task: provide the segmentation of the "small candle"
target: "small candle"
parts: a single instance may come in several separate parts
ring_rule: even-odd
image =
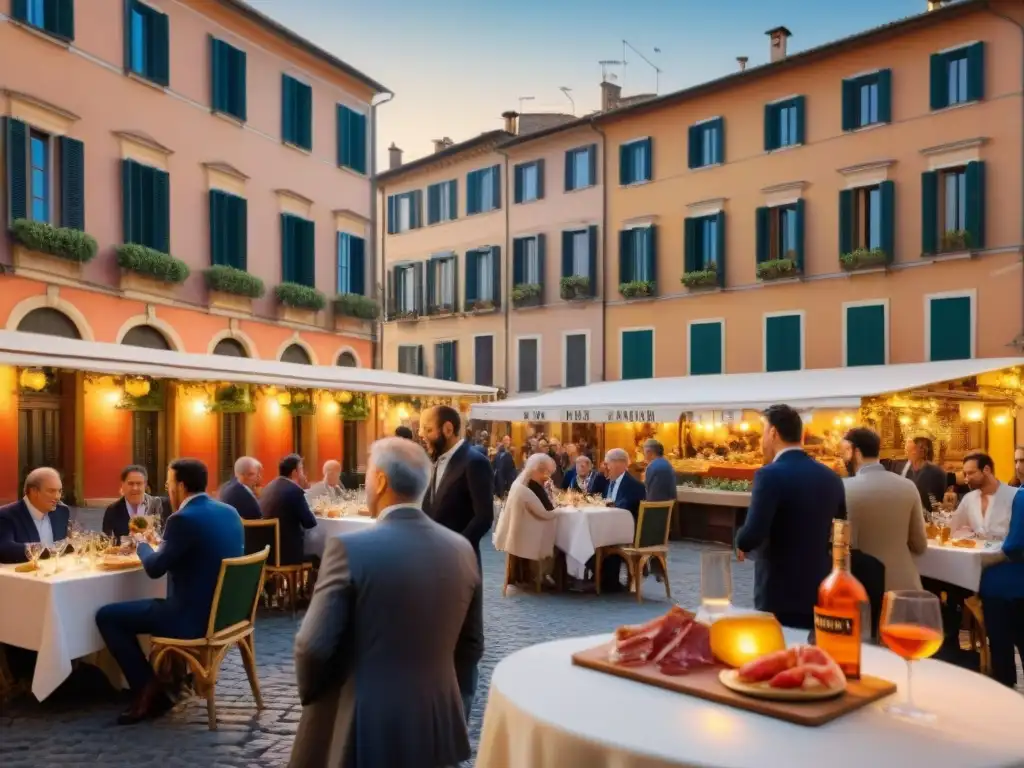
[[[773,615],[765,613],[750,613],[722,617],[712,624],[710,630],[711,649],[714,656],[723,663],[732,667],[739,667],[762,656],[786,647],[781,625]]]

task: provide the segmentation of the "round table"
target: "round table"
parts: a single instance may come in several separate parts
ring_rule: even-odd
[[[933,768],[1001,768],[1024,765],[1024,697],[976,673],[934,660],[916,662],[914,673],[915,701],[939,716],[933,724],[920,724],[894,719],[882,711],[885,699],[819,727],[801,726],[571,665],[571,654],[611,640],[610,634],[544,643],[516,652],[500,662],[493,673],[476,768],[540,768],[575,765],[591,768],[663,768],[667,766],[701,766],[705,768],[763,768],[767,765],[784,765],[790,768],[869,768],[900,765],[918,765]],[[864,672],[897,682],[902,698],[906,679],[906,662],[881,647],[864,647]],[[807,634],[786,630],[789,643],[800,642]]]

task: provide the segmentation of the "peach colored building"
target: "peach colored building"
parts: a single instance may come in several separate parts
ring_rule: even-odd
[[[228,355],[318,365],[372,367],[374,355],[374,263],[374,111],[386,88],[237,0],[0,0],[1,146],[0,218],[12,236],[0,238],[0,328],[206,355]],[[79,500],[115,497],[118,468],[132,460],[148,465],[155,475],[172,451],[205,458],[214,478],[225,478],[234,456],[249,451],[272,467],[283,451],[298,447],[312,460],[349,453],[348,465],[356,467],[356,437],[336,419],[318,432],[300,419],[272,425],[250,413],[241,421],[212,415],[177,434],[173,413],[120,412],[115,419],[93,409],[74,377],[48,393],[1,392],[0,500],[16,496],[19,477],[32,465],[56,463]]]

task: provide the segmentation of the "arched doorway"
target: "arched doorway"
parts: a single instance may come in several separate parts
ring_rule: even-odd
[[[281,362],[306,365],[312,365],[312,360],[305,348],[298,344],[290,344],[283,352],[280,359]]]
[[[17,327],[17,331],[59,337],[69,339],[78,339],[82,338],[77,326],[69,316],[54,308],[42,307],[31,311],[22,318]]]
[[[156,406],[149,406],[132,411],[132,463],[145,467],[148,475],[149,490],[154,496],[163,493],[166,461],[166,447],[165,432],[166,418],[165,401]],[[122,345],[158,350],[172,351],[172,347],[163,333],[155,327],[145,324],[132,327],[121,340]]]
[[[337,366],[342,367],[358,367],[358,362],[354,354],[348,351],[344,351],[339,356],[337,360]]]
[[[147,348],[151,349],[171,351],[172,348],[165,335],[153,326],[145,325],[139,325],[130,329],[121,340],[121,344],[131,346]]]
[[[243,345],[237,340],[230,338],[226,338],[219,341],[215,346],[213,352],[214,355],[228,356],[234,357],[245,358],[249,357]]]

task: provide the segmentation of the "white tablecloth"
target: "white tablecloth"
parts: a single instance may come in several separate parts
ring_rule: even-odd
[[[919,574],[924,577],[940,580],[975,592],[979,590],[982,568],[982,553],[995,553],[1002,547],[1002,542],[991,542],[986,550],[979,541],[979,548],[969,549],[950,546],[941,546],[930,541],[926,552],[915,558]]]
[[[914,676],[915,701],[939,716],[934,724],[917,724],[895,719],[882,712],[883,700],[820,727],[804,727],[571,665],[571,654],[611,639],[607,635],[544,643],[515,653],[500,662],[492,676],[476,768],[560,768],[571,765],[592,768],[664,768],[668,766],[701,766],[707,768],[763,768],[776,765],[791,768],[881,768],[885,766],[926,766],[930,768],[1007,768],[1024,765],[1024,697],[978,674],[937,661],[916,662]],[[897,682],[902,697],[906,678],[906,662],[879,647],[865,647],[863,661],[866,672]],[[807,634],[787,631],[789,642],[800,642]]]
[[[335,536],[344,533],[348,533],[361,530],[367,530],[375,524],[375,520],[367,516],[347,516],[338,518],[331,518],[317,517],[317,527],[323,529],[325,536]]]
[[[585,564],[594,554],[597,547],[619,544],[631,544],[634,536],[634,521],[632,515],[626,510],[604,507],[586,507],[578,509],[564,508],[556,508],[556,546],[566,554],[566,564],[569,575],[579,578],[583,578],[585,571]]]
[[[16,573],[11,566],[0,566],[0,642],[35,651],[39,653],[32,685],[32,693],[42,702],[71,674],[72,661],[103,650],[105,646],[95,624],[95,613],[105,604],[166,596],[166,581],[150,579],[141,568],[118,572],[75,570],[69,557],[65,571],[46,577]]]

